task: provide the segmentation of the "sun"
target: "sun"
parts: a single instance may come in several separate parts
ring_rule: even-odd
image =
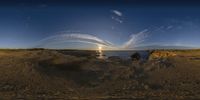
[[[98,50],[101,51],[102,51],[102,46],[98,46]]]

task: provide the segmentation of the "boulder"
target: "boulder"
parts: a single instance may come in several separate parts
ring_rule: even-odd
[[[132,53],[131,58],[132,60],[137,61],[141,59],[141,55],[137,52],[133,54]]]

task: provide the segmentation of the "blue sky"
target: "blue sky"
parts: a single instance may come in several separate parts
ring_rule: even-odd
[[[153,45],[180,46],[200,47],[200,7],[192,3],[187,5],[187,3],[181,4],[174,2],[174,4],[170,2],[168,4],[159,6],[162,3],[157,3],[159,4],[145,2],[145,1],[134,4],[136,2],[119,3],[113,4],[109,2],[104,1],[92,2],[89,0],[85,2],[80,0],[76,2],[68,1],[57,2],[52,0],[44,2],[39,2],[35,3],[24,1],[19,2],[15,2],[11,4],[7,2],[2,2],[6,5],[0,4],[0,48],[30,48],[34,46],[38,41],[42,40],[51,36],[58,35],[59,32],[64,31],[69,31],[65,34],[72,32],[79,33],[86,33],[94,36],[106,41],[108,41],[118,46],[122,45],[131,38],[130,36],[138,33],[144,30],[148,30],[147,35],[149,36],[139,44],[136,46]],[[95,45],[91,44],[83,43],[64,42],[50,45],[46,47],[53,48],[81,48],[85,49],[90,48],[95,48]],[[119,15],[113,11],[117,11],[122,15]],[[71,2],[71,5],[67,4]]]

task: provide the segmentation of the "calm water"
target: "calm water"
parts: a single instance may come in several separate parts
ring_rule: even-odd
[[[147,58],[149,54],[147,51],[99,51],[99,55],[98,58],[107,58],[113,56],[117,56],[123,59],[130,59],[132,54],[136,53],[137,52],[141,55],[143,59],[147,59]]]

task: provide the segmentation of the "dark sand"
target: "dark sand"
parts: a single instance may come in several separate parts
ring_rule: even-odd
[[[29,99],[27,100],[36,99],[38,100],[43,99],[60,99],[58,100],[67,99],[101,100],[132,99],[187,99],[185,100],[194,99],[200,99],[200,50],[186,50],[182,51],[176,50],[168,51],[177,55],[175,56],[154,57],[156,56],[151,54],[149,60],[145,61],[146,62],[140,61],[123,60],[118,58],[102,59],[96,59],[96,51],[78,51],[70,50],[72,51],[58,50],[0,50],[0,99]]]

